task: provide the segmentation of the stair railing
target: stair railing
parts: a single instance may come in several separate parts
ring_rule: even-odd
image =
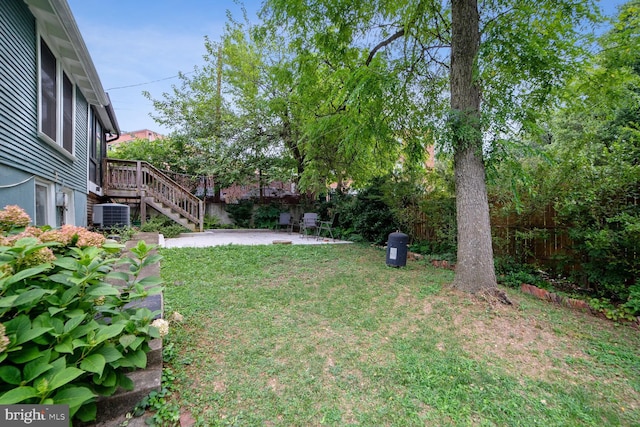
[[[203,231],[204,219],[204,203],[189,191],[147,162],[113,159],[105,159],[105,181],[104,186],[107,194],[111,191],[135,191],[136,197],[140,197],[142,204],[145,197],[152,197],[198,226],[199,230]]]

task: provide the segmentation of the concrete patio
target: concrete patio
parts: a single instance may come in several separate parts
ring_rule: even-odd
[[[283,244],[306,245],[329,244],[344,244],[352,242],[340,240],[334,240],[329,237],[320,237],[319,239],[314,236],[303,236],[296,232],[267,230],[249,229],[216,229],[207,231],[200,233],[183,233],[178,236],[180,237],[161,239],[160,244],[164,247],[168,248],[189,247],[202,247],[232,245],[260,245]]]

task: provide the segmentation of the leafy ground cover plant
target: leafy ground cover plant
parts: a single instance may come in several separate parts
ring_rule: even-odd
[[[223,224],[218,216],[206,214],[204,218],[204,229],[233,229],[235,225],[231,224]]]
[[[141,400],[133,410],[130,417],[139,417],[149,413],[150,416],[144,420],[146,424],[153,427],[176,425],[180,418],[180,408],[178,404],[170,398],[174,388],[173,384],[176,379],[170,367],[164,367],[162,374],[162,385],[160,390],[155,390]],[[163,361],[166,363],[171,362],[175,355],[174,347],[172,343],[166,343],[163,347]],[[182,316],[178,313],[173,313],[170,320],[177,322],[182,322]]]
[[[347,245],[238,246],[164,249],[161,273],[167,285],[164,294],[165,310],[181,312],[185,320],[168,334],[175,354],[169,363],[173,376],[173,392],[167,402],[190,412],[197,426],[269,425],[456,426],[523,426],[640,426],[640,380],[637,351],[640,346],[639,330],[598,318],[586,312],[554,305],[510,288],[504,288],[514,306],[478,299],[449,288],[453,272],[432,266],[425,260],[408,262],[406,268],[387,268],[384,249],[355,244]]]
[[[0,212],[0,404],[67,404],[72,418],[84,421],[95,419],[96,413],[95,396],[112,394],[119,388],[130,389],[134,386],[126,374],[129,370],[146,366],[150,339],[160,336],[160,329],[151,323],[157,314],[146,308],[127,308],[126,304],[161,291],[159,277],[138,277],[143,268],[159,261],[160,256],[151,252],[152,248],[141,241],[132,251],[133,257],[117,257],[123,246],[107,241],[104,236],[79,227],[65,226],[59,229],[41,229],[28,226],[30,218],[18,206],[10,206]],[[123,264],[117,273],[113,267]],[[113,285],[114,280],[120,282],[118,286]]]
[[[120,242],[120,243],[124,243],[132,239],[135,234],[138,233],[139,229],[138,227],[128,226],[123,226],[121,227],[114,227],[110,229],[102,231],[102,235],[103,234],[108,238],[114,238]]]
[[[157,232],[163,234],[166,238],[170,238],[177,237],[180,233],[184,232],[188,232],[189,230],[181,225],[174,222],[168,218],[160,216],[149,219],[144,223],[146,224],[141,225],[140,230],[144,232]]]

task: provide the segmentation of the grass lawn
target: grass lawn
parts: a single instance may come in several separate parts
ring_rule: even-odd
[[[177,311],[186,319],[181,323],[173,323],[165,344],[172,344],[174,355],[166,364],[176,376],[172,398],[202,426],[348,426],[640,426],[640,331],[573,310],[559,307],[513,290],[506,290],[515,305],[511,306],[480,300],[449,288],[454,273],[412,260],[404,269],[386,267],[384,250],[358,245],[333,245],[270,246],[163,249],[162,275],[165,282],[165,313]]]

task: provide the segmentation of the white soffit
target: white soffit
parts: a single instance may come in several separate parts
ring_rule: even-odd
[[[108,100],[98,76],[97,72],[66,0],[24,0],[46,34],[49,42],[53,44],[52,48],[59,53],[66,71],[72,75],[74,81],[90,104],[98,106],[108,106]]]

